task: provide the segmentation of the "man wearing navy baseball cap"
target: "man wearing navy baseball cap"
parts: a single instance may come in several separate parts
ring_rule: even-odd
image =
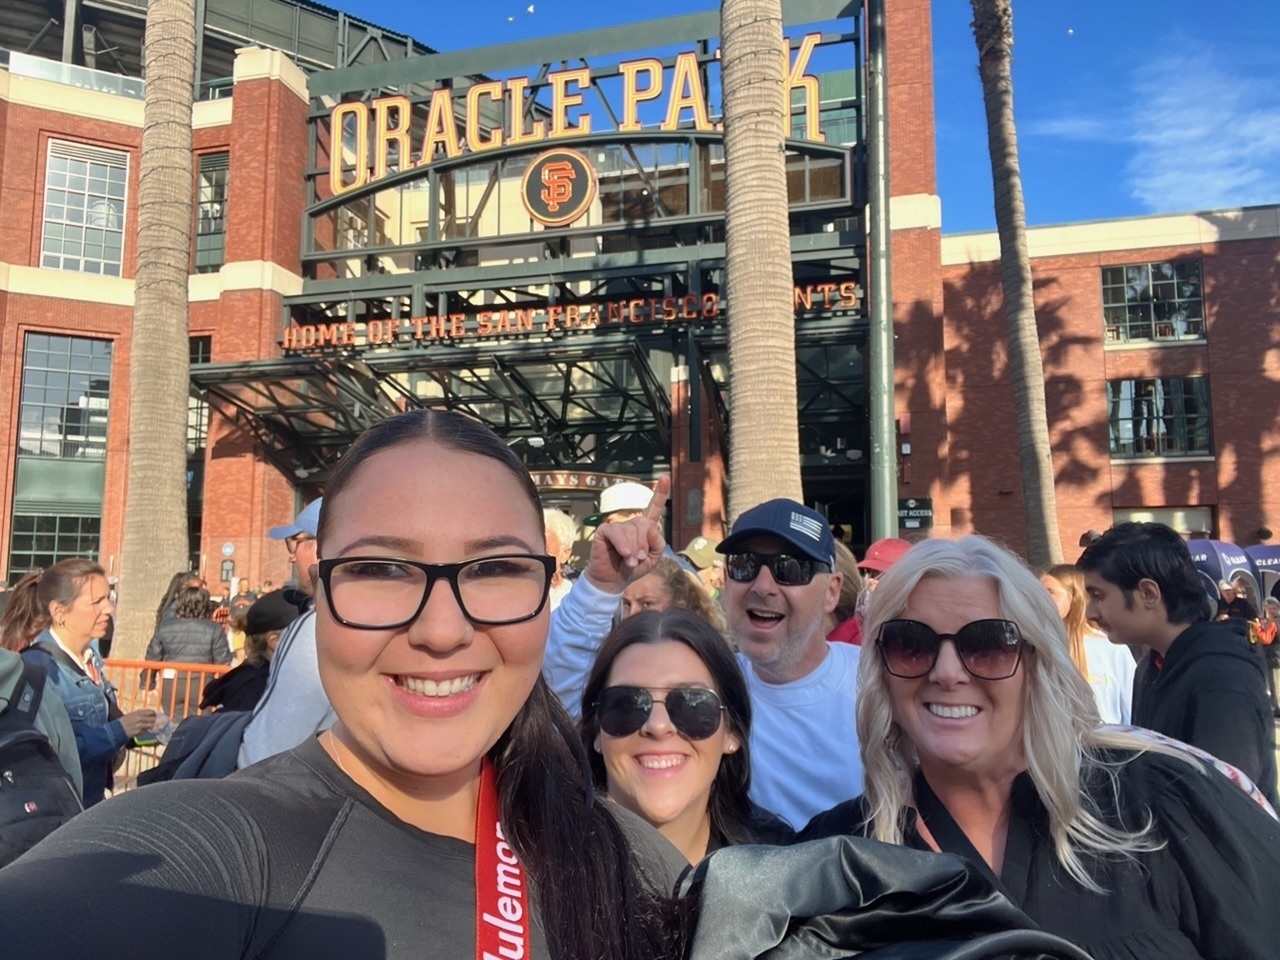
[[[753,718],[750,746],[752,762],[751,799],[800,828],[815,814],[862,793],[862,772],[855,725],[856,674],[860,648],[849,644],[828,644],[824,619],[838,604],[843,578],[835,569],[835,543],[827,520],[812,509],[789,499],[774,499],[744,512],[717,550],[726,556],[723,600],[729,629],[751,694]]]
[[[843,578],[835,569],[834,540],[825,517],[792,500],[773,500],[744,512],[717,551],[725,556],[726,584],[721,598],[739,661],[751,693],[753,710],[751,800],[801,829],[816,814],[862,793],[862,773],[856,733],[854,704],[859,647],[825,641],[825,617],[838,603]],[[670,486],[668,478],[660,479],[646,511],[623,523],[602,524],[596,531],[586,569],[564,601],[552,613],[544,666],[546,680],[573,716],[580,717],[584,684],[626,585],[650,573],[666,549],[661,522]]]

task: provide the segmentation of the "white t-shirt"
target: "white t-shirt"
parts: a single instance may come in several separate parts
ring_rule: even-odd
[[[1112,643],[1104,634],[1087,629],[1084,638],[1085,655],[1088,666],[1087,679],[1094,693],[1103,724],[1129,724],[1131,720],[1132,695],[1136,664],[1128,647]]]
[[[823,663],[806,677],[784,684],[769,684],[760,679],[743,653],[736,654],[748,683],[753,713],[750,742],[751,780],[750,797],[755,803],[787,820],[796,830],[804,827],[813,816],[863,793],[863,774],[856,729],[856,682],[860,648],[851,644],[831,643]]]

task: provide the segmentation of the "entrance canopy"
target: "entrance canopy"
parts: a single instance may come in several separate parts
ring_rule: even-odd
[[[409,409],[431,407],[457,410],[485,423],[503,436],[532,468],[551,468],[590,462],[601,470],[623,473],[648,472],[669,458],[670,399],[636,338],[619,336],[548,345],[531,352],[525,343],[487,344],[369,358],[299,358],[242,363],[205,364],[192,366],[192,389],[263,445],[268,457],[287,475],[313,483],[325,483],[329,471],[360,432],[381,419]]]

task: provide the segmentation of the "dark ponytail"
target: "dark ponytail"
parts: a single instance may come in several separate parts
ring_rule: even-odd
[[[680,904],[645,885],[629,842],[604,799],[593,793],[587,756],[571,718],[540,676],[525,704],[491,753],[497,775],[501,823],[531,877],[550,954],[556,960],[678,960],[684,953],[686,923]]]

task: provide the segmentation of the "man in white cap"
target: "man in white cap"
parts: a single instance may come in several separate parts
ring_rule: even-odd
[[[291,524],[271,528],[269,534],[272,539],[283,541],[298,572],[295,597],[304,611],[282,635],[271,663],[268,686],[247,727],[240,747],[237,766],[241,768],[297,746],[332,725],[336,717],[320,681],[315,638],[315,614],[312,608],[312,569],[317,560],[317,538],[322,499],[317,499],[302,510]]]
[[[644,513],[653,496],[653,492],[645,485],[632,481],[622,481],[606,488],[601,494],[598,512],[586,518],[585,525],[589,527],[597,527],[605,523],[618,523],[627,521]]]

